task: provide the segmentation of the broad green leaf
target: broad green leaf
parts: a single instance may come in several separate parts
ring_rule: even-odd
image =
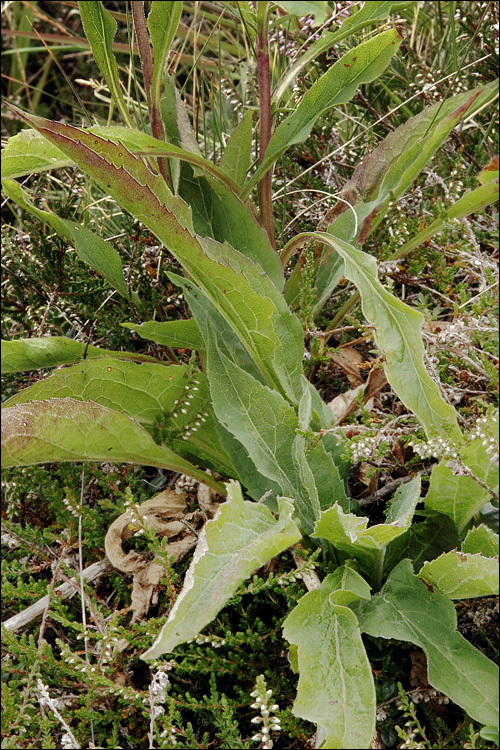
[[[414,479],[397,489],[385,523],[374,525],[368,528],[368,518],[347,513],[337,504],[325,511],[322,511],[314,529],[313,537],[327,539],[342,555],[343,559],[355,558],[366,575],[371,576],[377,584],[381,581],[386,546],[409,528],[417,504],[420,498],[420,477],[418,474]]]
[[[153,341],[162,345],[174,348],[179,348],[194,349],[202,353],[204,352],[204,343],[200,333],[198,325],[194,319],[192,318],[185,320],[176,320],[160,322],[152,321],[147,321],[141,324],[133,323],[122,323],[121,326],[132,330],[145,339]]]
[[[2,180],[19,177],[52,169],[57,169],[72,165],[73,161],[51,142],[35,130],[29,129],[20,132],[16,135],[9,138],[6,146],[1,153]]]
[[[226,356],[221,349],[218,333],[209,326],[206,343],[207,351],[207,372],[214,411],[220,423],[242,443],[259,472],[275,482],[281,487],[283,494],[294,498],[298,516],[305,529],[310,531],[316,514],[319,509],[315,485],[303,488],[301,474],[293,459],[295,432],[299,424],[295,410],[278,392],[269,388],[261,383],[249,373],[239,367]]]
[[[387,211],[390,202],[397,200],[418,176],[431,157],[445,141],[451,131],[460,120],[471,116],[480,109],[493,101],[498,95],[498,81],[425,108],[422,112],[408,120],[394,131],[388,134],[375,150],[368,155],[356,168],[351,179],[345,184],[338,196],[356,208],[358,231],[355,235],[353,211],[344,203],[339,202],[337,209],[338,216],[328,228],[329,232],[347,241],[362,244],[370,233],[380,222]]]
[[[370,746],[375,729],[375,690],[372,672],[364,646],[356,617],[348,607],[333,603],[339,583],[334,573],[325,579],[320,588],[312,591],[303,596],[284,622],[282,635],[297,648],[299,679],[296,698],[292,710],[295,715],[316,723],[318,727],[318,741],[315,747],[364,749]]]
[[[467,641],[457,630],[457,617],[453,603],[437,590],[432,593],[414,573],[410,560],[403,560],[392,572],[382,590],[368,602],[353,602],[351,606],[358,618],[361,631],[372,636],[399,640],[412,643],[423,649],[427,657],[429,683],[435,688],[448,696],[468,713],[471,718],[483,724],[498,724],[498,667]]]
[[[429,582],[432,586],[436,586],[442,593],[452,599],[460,599],[495,595],[499,593],[498,570],[498,557],[486,557],[480,554],[469,554],[455,550],[443,554],[439,557],[424,564],[419,573],[419,577]]]
[[[106,279],[115,290],[128,300],[129,296],[124,277],[122,263],[119,255],[112,245],[80,224],[57,216],[34,206],[26,193],[17,182],[10,180],[4,180],[2,184],[6,195],[31,214],[37,217],[50,226],[73,246],[80,259],[86,263]]]
[[[328,3],[323,0],[307,0],[296,2],[292,1],[290,2],[281,0],[274,3],[287,13],[300,17],[311,15],[314,15],[314,25],[316,26],[321,25],[324,21],[328,12]]]
[[[152,174],[145,165],[124,147],[104,140],[98,136],[72,127],[19,113],[26,120],[70,153],[78,164],[92,176],[104,190],[153,231],[184,267],[185,271],[201,287],[242,342],[248,353],[272,386],[285,391],[290,398],[299,401],[301,390],[301,363],[303,351],[303,338],[300,323],[289,311],[281,295],[261,267],[226,244],[222,245],[208,238],[202,239],[193,235],[190,209],[181,199],[171,194],[162,178]]]
[[[429,508],[447,514],[453,518],[459,531],[462,531],[470,520],[491,497],[491,493],[471,477],[457,474],[448,467],[446,461],[442,461],[434,468],[431,476],[429,490],[424,499],[425,505]],[[460,457],[464,463],[482,483],[497,493],[499,481],[498,472],[498,465],[487,452],[482,443],[482,438],[478,437],[471,443],[464,448],[460,450]],[[499,432],[498,411],[490,413],[488,417],[488,425],[487,429],[498,445],[499,439]]]
[[[493,557],[499,555],[499,535],[484,524],[481,524],[469,530],[461,546],[462,552],[471,554],[478,553],[486,557]]]
[[[104,357],[98,360],[84,361],[75,366],[58,370],[44,380],[22,390],[4,403],[3,408],[33,401],[43,401],[53,398],[70,398],[80,401],[91,401],[124,414],[136,420],[151,431],[153,426],[161,432],[161,441],[184,458],[191,458],[198,463],[205,461],[209,467],[232,475],[233,468],[220,442],[208,395],[208,386],[205,375],[199,371],[191,371],[187,365],[140,364]]]
[[[236,482],[230,482],[227,486],[227,502],[220,506],[214,519],[207,522],[201,532],[192,562],[186,574],[183,588],[176,601],[160,634],[152,646],[141,657],[147,661],[173,651],[180,644],[195,637],[205,626],[209,624],[230,599],[241,583],[266,562],[299,541],[300,534],[291,517],[293,506],[285,497],[280,500],[280,515],[277,521],[269,510],[261,504],[243,500],[240,487]]]
[[[246,176],[250,166],[252,155],[252,111],[248,110],[238,124],[232,133],[226,145],[220,161],[219,168],[228,175],[231,179],[238,187],[242,188],[246,179]]]
[[[51,462],[107,460],[155,466],[186,474],[212,487],[221,494],[225,494],[225,487],[210,476],[183,459],[165,446],[157,445],[147,431],[134,420],[121,413],[92,402],[82,402],[67,398],[16,405],[2,411],[2,466],[23,466]]]
[[[400,399],[420,420],[428,436],[442,435],[444,430],[455,440],[461,440],[455,409],[443,400],[437,384],[429,377],[424,365],[424,350],[421,333],[423,315],[398,299],[382,286],[378,280],[376,259],[327,233],[317,233],[313,235],[341,254],[345,264],[345,276],[356,285],[360,293],[363,313],[368,323],[374,326],[375,340],[385,359],[384,368],[388,381]]]
[[[42,338],[20,339],[9,341],[1,340],[1,367],[4,374],[50,368],[65,364],[72,364],[84,359],[94,359],[106,356],[120,359],[150,362],[158,362],[154,358],[144,355],[124,352],[105,350],[64,337],[40,337]]]
[[[319,39],[312,44],[299,58],[296,62],[287,68],[278,82],[272,95],[272,103],[278,103],[286,91],[291,88],[293,82],[299,73],[313,60],[343,39],[377,21],[386,19],[390,13],[406,6],[412,5],[412,2],[380,2],[372,0],[365,2],[359,11],[356,6],[351,6],[351,14],[348,18],[343,20],[341,28],[333,32],[329,31],[324,31]]]
[[[379,77],[386,68],[402,41],[401,33],[396,29],[391,29],[358,46],[347,53],[339,60],[306,92],[295,111],[284,120],[276,129],[270,141],[262,162],[246,186],[241,197],[246,198],[255,184],[290,146],[306,139],[318,118],[326,111],[334,106],[348,102],[361,84],[370,82]]]
[[[151,107],[158,109],[165,71],[165,67],[170,47],[176,31],[182,11],[182,2],[164,2],[153,0],[148,18],[148,27],[154,51],[153,66],[151,85]]]
[[[89,0],[80,0],[79,9],[85,34],[91,45],[95,60],[109,88],[112,98],[119,110],[125,122],[129,127],[133,126],[120,86],[117,64],[112,49],[112,45],[118,24],[104,7],[103,3]]]
[[[14,396],[2,404],[3,408],[32,401],[40,401],[52,398],[70,398],[82,401],[92,401],[108,408],[119,411],[145,425],[152,425],[157,418],[175,411],[176,404],[183,396],[186,390],[195,396],[190,387],[190,371],[187,365],[140,364],[104,357],[97,360],[86,360],[77,365],[57,370],[44,380],[38,381],[31,386],[21,390]],[[183,402],[188,400],[184,397]]]

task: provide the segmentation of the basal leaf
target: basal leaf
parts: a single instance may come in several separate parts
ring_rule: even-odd
[[[424,499],[425,505],[429,508],[451,516],[460,532],[464,529],[470,520],[491,497],[491,493],[482,485],[492,488],[493,492],[498,493],[498,465],[486,451],[482,438],[478,437],[471,443],[464,448],[460,450],[460,457],[464,463],[483,484],[479,484],[474,479],[448,467],[446,461],[442,461],[434,468],[431,476],[429,490]],[[490,413],[487,419],[487,429],[498,446],[499,432],[498,411]]]
[[[129,113],[126,106],[120,86],[117,64],[112,49],[112,45],[117,27],[117,23],[105,8],[102,2],[98,2],[87,0],[80,0],[79,8],[85,34],[91,45],[94,58],[109,88],[111,95],[125,122],[129,127],[133,126]]]
[[[424,521],[414,521],[406,532],[389,543],[386,549],[384,560],[383,573],[385,577],[403,558],[409,558],[417,571],[425,561],[434,559],[444,552],[456,549],[459,545],[459,537],[456,526],[450,517],[443,514],[426,511]]]
[[[226,173],[238,187],[242,188],[246,179],[246,176],[250,166],[252,154],[252,111],[248,110],[238,124],[232,133],[226,145],[219,164],[220,169]]]
[[[266,562],[300,540],[300,534],[291,517],[292,505],[285,497],[280,500],[280,515],[278,521],[264,505],[243,500],[239,484],[232,482],[227,485],[227,502],[220,506],[216,516],[203,527],[193,559],[185,577],[184,585],[160,634],[151,648],[142,655],[143,659],[150,660],[173,651],[177,645],[195,637],[217,614],[225,605],[243,581]]]
[[[499,157],[495,156],[484,168],[481,172],[478,178],[481,185],[486,184],[494,180],[499,180]]]
[[[367,321],[374,326],[375,340],[385,359],[384,368],[388,381],[400,399],[420,420],[428,436],[440,435],[447,431],[454,440],[461,440],[461,433],[458,427],[455,409],[444,401],[437,384],[429,377],[424,365],[424,351],[421,333],[423,315],[398,299],[378,282],[376,261],[373,257],[326,233],[313,234],[336,250],[344,260],[346,278],[355,283],[361,295],[362,310]]]
[[[40,337],[42,338],[20,339],[9,341],[1,340],[1,367],[4,374],[50,368],[65,364],[72,364],[85,358],[90,359],[100,358],[107,356],[120,359],[150,362],[158,362],[154,358],[144,355],[124,352],[104,350],[64,337]]]
[[[437,590],[432,593],[420,579],[414,574],[409,560],[403,560],[393,571],[381,591],[372,597],[371,602],[353,602],[351,606],[357,616],[361,630],[375,637],[389,638],[412,643],[423,649],[427,656],[429,684],[444,693],[465,710],[472,719],[486,725],[498,725],[498,667],[456,631],[457,619],[453,603]]]
[[[498,573],[498,557],[486,557],[478,553],[470,554],[454,550],[443,554],[439,557],[429,562],[424,563],[419,573],[419,577],[428,581],[431,585],[436,587],[445,595],[451,599],[460,599],[495,595],[499,594]]]
[[[290,146],[306,139],[318,118],[326,111],[332,107],[349,101],[361,84],[370,82],[380,76],[397,50],[402,41],[401,33],[395,28],[377,35],[372,39],[359,45],[347,53],[313,84],[303,97],[295,111],[284,120],[276,129],[271,139],[261,164],[247,184],[241,198],[246,198],[255,184]]]
[[[198,469],[165,446],[157,445],[147,431],[134,420],[121,413],[92,402],[82,402],[67,398],[18,405],[4,409],[2,415],[2,466],[23,466],[50,462],[81,461],[95,460],[124,462],[154,466],[180,472],[212,487],[221,494],[225,494],[225,488],[210,475]]]
[[[156,429],[161,431],[161,437],[157,440],[185,458],[202,463],[217,471],[232,475],[234,469],[219,440],[215,422],[209,400],[208,386],[204,373],[192,370],[186,365],[141,364],[104,357],[102,359],[85,361],[75,366],[57,370],[51,376],[22,390],[4,403],[5,407],[53,398],[70,398],[80,401],[91,401],[124,414],[136,420],[151,432]]]
[[[204,353],[204,343],[197,324],[193,318],[185,320],[176,320],[160,322],[152,321],[147,321],[141,324],[133,323],[121,323],[122,326],[134,331],[142,338],[173,348],[179,348],[194,349],[199,352]]]
[[[296,698],[292,710],[295,715],[316,723],[319,727],[316,747],[364,749],[370,746],[375,729],[375,690],[371,668],[365,651],[356,617],[348,607],[332,603],[339,585],[338,577],[333,574],[325,579],[320,588],[312,591],[303,596],[284,622],[282,635],[297,648],[299,679]],[[369,598],[369,591],[362,593]]]
[[[2,184],[5,193],[19,205],[51,227],[74,247],[77,254],[81,259],[105,278],[122,296],[128,300],[129,296],[124,277],[122,263],[118,252],[107,242],[80,224],[57,216],[34,206],[25,192],[18,183],[12,180],[4,180]]]

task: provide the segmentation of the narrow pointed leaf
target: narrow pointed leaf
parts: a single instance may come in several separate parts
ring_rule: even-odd
[[[305,595],[288,616],[283,625],[283,636],[297,648],[299,679],[296,698],[292,710],[295,715],[316,723],[318,727],[318,748],[350,748],[363,750],[370,746],[375,729],[375,690],[372,673],[355,614],[348,607],[333,603],[339,583],[334,573],[325,579],[321,587]]]
[[[215,488],[218,492],[225,494],[225,488],[210,476],[183,459],[165,446],[157,445],[147,431],[134,420],[122,414],[92,402],[81,402],[67,398],[18,405],[4,409],[2,415],[2,465],[6,467],[69,461],[108,460],[155,466],[183,473]]]
[[[117,24],[111,15],[104,7],[103,3],[90,0],[80,0],[79,8],[86,37],[90,43],[95,60],[106,81],[112,97],[120,112],[126,124],[131,128],[132,122],[121,91],[116,60],[112,48],[113,40],[116,33]]]
[[[374,227],[378,225],[387,211],[389,202],[397,200],[413,182],[433,155],[444,142],[453,128],[462,120],[495,100],[498,95],[498,80],[426,108],[422,112],[408,120],[394,131],[388,134],[375,150],[369,154],[355,170],[352,177],[344,186],[339,196],[355,207],[357,218],[358,231],[355,235],[353,211],[340,201],[336,210],[341,215],[330,224],[328,231],[349,242],[362,244]]]
[[[20,339],[9,341],[1,340],[1,365],[3,374],[49,368],[65,364],[72,364],[83,359],[93,359],[108,356],[119,359],[149,362],[157,362],[155,358],[144,355],[125,352],[105,350],[64,337],[40,337],[42,338]]]
[[[182,10],[182,2],[165,2],[154,0],[148,18],[148,27],[154,51],[153,66],[151,86],[151,104],[154,109],[158,107],[164,79],[166,61],[180,18]]]
[[[396,29],[391,29],[362,44],[351,50],[339,60],[307,91],[295,111],[279,125],[271,139],[261,164],[247,184],[242,197],[247,197],[252,188],[286,150],[292,145],[306,139],[318,118],[330,108],[349,101],[361,84],[370,82],[380,76],[397,50],[402,41],[401,33]]]
[[[353,602],[351,606],[357,616],[362,631],[372,636],[399,640],[412,643],[423,649],[427,656],[429,684],[448,696],[466,711],[472,719],[486,725],[498,725],[498,667],[466,640],[457,630],[457,617],[453,603],[437,590],[432,593],[414,573],[409,560],[403,560],[392,572],[382,590],[368,602]]]
[[[424,564],[419,572],[419,577],[426,580],[451,599],[461,599],[485,596],[493,596],[499,594],[498,569],[498,557],[486,557],[478,553],[474,554],[460,552],[455,550],[443,554],[439,557]]]
[[[134,331],[141,337],[172,348],[181,348],[194,349],[200,353],[204,353],[204,343],[197,324],[193,318],[185,320],[176,320],[160,322],[152,321],[147,321],[141,324],[133,323],[122,323],[121,326]]]
[[[252,113],[250,109],[245,114],[232,133],[227,143],[221,158],[219,166],[232,180],[236,185],[242,188],[246,179],[246,176],[250,166],[252,155]]]
[[[226,244],[222,245],[208,238],[202,239],[194,236],[190,209],[181,199],[171,194],[162,178],[152,174],[141,160],[135,157],[124,147],[73,127],[19,113],[27,121],[71,154],[77,163],[85,170],[116,200],[153,231],[184,267],[186,271],[206,293],[242,342],[248,353],[271,384],[287,392],[290,398],[298,400],[301,389],[300,377],[303,341],[300,323],[289,311],[281,295],[261,267]],[[287,331],[286,348],[281,335],[276,334],[279,327]]]
[[[177,645],[195,637],[217,614],[226,604],[242,582],[266,562],[300,540],[300,534],[291,517],[292,505],[287,499],[281,499],[279,520],[275,519],[272,513],[263,505],[243,500],[238,483],[230,482],[227,489],[228,501],[221,506],[216,516],[203,527],[191,565],[186,574],[183,588],[177,599],[161,632],[152,647],[142,655],[143,659],[150,660],[173,651]]]
[[[298,74],[312,61],[343,39],[379,20],[385,20],[391,12],[412,4],[411,2],[382,2],[371,0],[364,3],[361,9],[351,6],[351,15],[342,21],[341,27],[335,31],[324,31],[319,39],[312,44],[299,58],[293,65],[288,66],[279,81],[272,95],[272,103],[278,103],[287,90],[291,87]]]

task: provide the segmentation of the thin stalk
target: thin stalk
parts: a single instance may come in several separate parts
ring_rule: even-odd
[[[134,28],[138,46],[142,69],[147,100],[149,106],[152,134],[156,139],[164,141],[164,129],[158,102],[155,97],[154,102],[151,93],[153,72],[153,62],[151,53],[150,42],[145,13],[145,5],[144,0],[134,1],[131,5]],[[158,168],[168,187],[172,189],[172,184],[168,162],[165,158],[158,157]]]
[[[259,128],[259,163],[262,163],[266,151],[271,138],[272,126],[270,73],[268,39],[268,18],[269,2],[258,2],[257,7],[257,59],[260,115]],[[261,179],[259,183],[259,204],[261,221],[268,234],[272,246],[276,251],[276,245],[272,201],[272,170],[270,169]]]

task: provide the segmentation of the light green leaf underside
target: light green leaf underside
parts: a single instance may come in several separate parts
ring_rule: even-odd
[[[445,460],[433,468],[429,490],[424,500],[426,506],[436,511],[450,515],[456,523],[459,531],[463,530],[470,520],[491,497],[490,493],[472,478],[465,476],[457,476],[446,464]],[[497,462],[491,460],[492,456],[487,454],[481,438],[478,438],[464,448],[460,450],[460,456],[463,461],[480,480],[497,493],[499,484],[498,466]],[[499,434],[498,411],[493,411],[488,417],[489,429],[498,446]]]
[[[468,554],[454,550],[443,554],[434,560],[424,563],[419,573],[420,577],[425,579],[431,584],[437,587],[440,591],[451,599],[460,599],[484,596],[491,596],[499,593],[498,570],[498,557],[494,558],[486,557],[479,554]]]
[[[413,643],[425,651],[428,664],[428,678],[431,685],[448,696],[465,710],[472,719],[486,725],[498,725],[498,669],[495,664],[475,648],[456,630],[457,618],[453,603],[436,589],[432,594],[425,585],[414,573],[410,560],[403,560],[391,573],[382,591],[375,595],[370,602],[353,602],[352,607],[358,618],[361,630],[375,637],[395,639]]]
[[[344,259],[346,278],[355,283],[361,295],[362,310],[366,319],[375,329],[375,340],[385,359],[384,368],[388,381],[400,399],[419,419],[429,437],[449,433],[454,440],[461,440],[455,409],[444,401],[437,384],[429,377],[424,365],[424,351],[421,333],[423,315],[398,299],[383,287],[378,280],[376,262],[373,257],[326,233],[318,233],[313,235],[335,249]]]
[[[177,599],[163,628],[152,647],[142,655],[143,659],[150,660],[173,651],[177,645],[195,637],[217,614],[226,604],[242,582],[266,562],[300,540],[300,533],[291,518],[292,504],[286,499],[280,499],[280,515],[278,521],[264,505],[243,500],[239,484],[232,482],[227,485],[228,500],[220,508],[215,518],[207,523],[201,532],[192,562],[186,574],[183,588]]]
[[[9,341],[1,340],[1,367],[4,374],[50,368],[65,364],[73,364],[85,358],[90,360],[106,356],[118,359],[152,362],[158,361],[149,356],[125,352],[105,350],[64,337],[41,337],[43,338],[20,339]]]
[[[49,170],[74,165],[73,160],[66,155],[57,147],[35,130],[29,129],[22,131],[16,135],[9,138],[6,148],[1,151],[2,179],[14,178]]]
[[[158,446],[147,432],[139,423],[123,414],[92,402],[82,402],[67,398],[16,405],[2,411],[2,466],[21,466],[51,462],[99,460],[108,460],[155,466],[181,472],[211,486],[224,493],[224,488],[210,476],[190,464],[165,446]]]
[[[76,252],[81,259],[104,277],[119,294],[128,300],[129,296],[124,277],[122,263],[118,253],[113,246],[83,226],[75,222],[64,219],[34,206],[26,193],[17,182],[10,180],[4,180],[2,184],[6,194],[19,205],[51,227],[74,247]]]
[[[471,554],[478,553],[486,557],[493,557],[499,555],[499,535],[484,524],[481,524],[469,530],[462,544],[462,552]]]
[[[295,715],[316,723],[318,727],[318,748],[350,748],[363,750],[370,746],[375,728],[375,691],[372,673],[355,615],[348,607],[332,603],[339,582],[334,574],[324,580],[321,587],[306,594],[287,617],[283,626],[284,637],[297,648],[299,679],[296,698],[292,710]]]
[[[242,197],[247,197],[251,189],[285,151],[292,145],[306,139],[318,117],[332,107],[349,101],[361,84],[370,82],[380,76],[397,50],[402,40],[401,34],[395,29],[390,29],[351,50],[333,65],[306,93],[293,113],[286,118],[276,129],[271,139],[261,164],[245,187]]]
[[[121,323],[122,327],[135,331],[142,338],[173,348],[181,348],[194,349],[202,353],[204,352],[204,343],[197,324],[194,319],[189,319],[185,320],[176,320],[160,322],[152,321],[147,321],[141,324],[133,323]]]

